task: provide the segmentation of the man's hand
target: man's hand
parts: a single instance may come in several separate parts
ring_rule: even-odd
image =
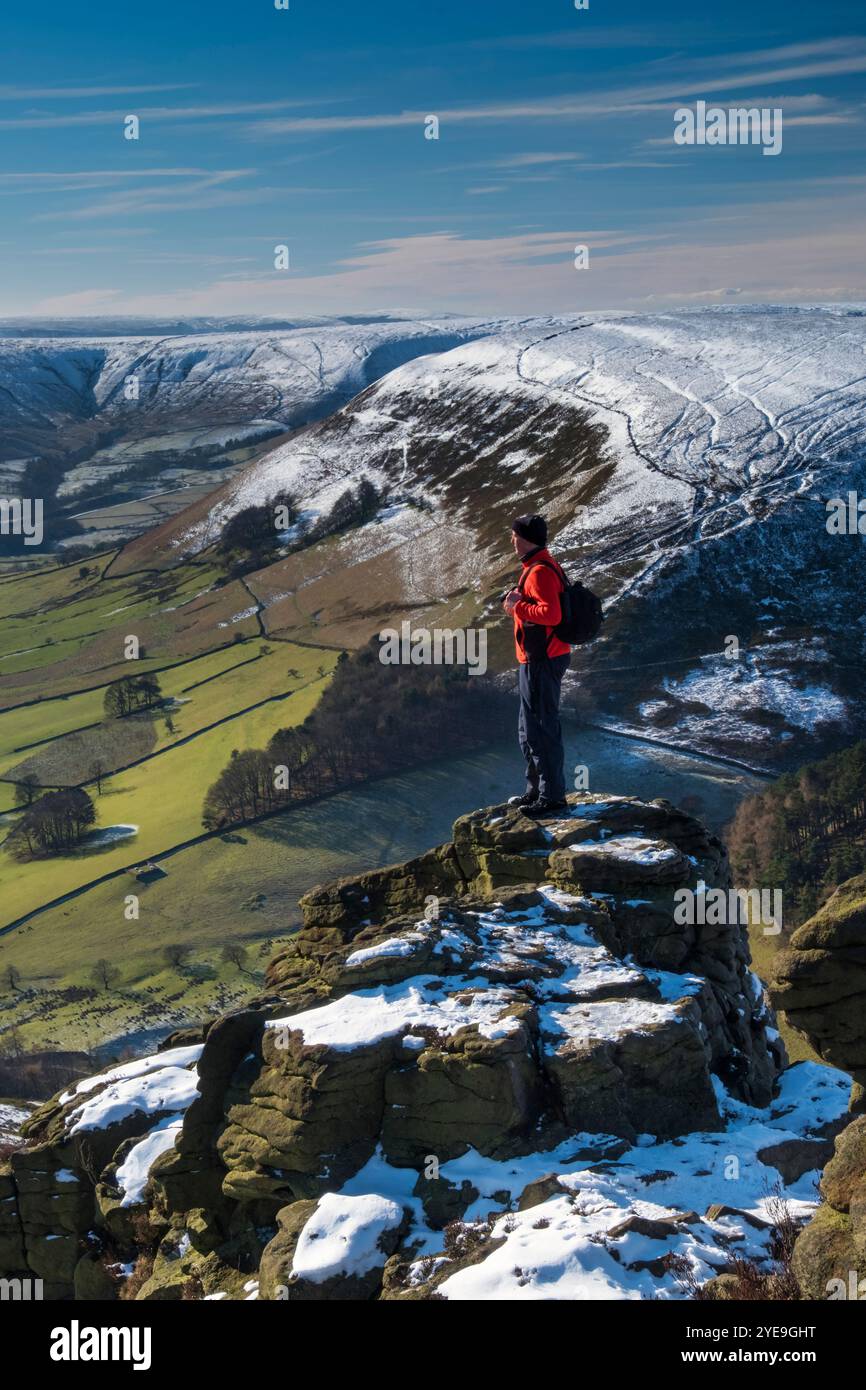
[[[503,602],[503,606],[507,614],[511,617],[517,604],[520,600],[521,596],[517,589],[513,589],[506,594]]]

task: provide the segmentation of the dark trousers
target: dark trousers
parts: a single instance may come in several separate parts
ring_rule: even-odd
[[[570,663],[570,656],[566,655],[521,663],[519,669],[519,689],[520,703],[518,727],[519,740],[526,764],[526,790],[556,802],[565,798],[564,752],[559,711],[562,678]]]

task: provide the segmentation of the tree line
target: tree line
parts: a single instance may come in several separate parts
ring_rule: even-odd
[[[728,848],[737,881],[751,886],[782,888],[786,894],[786,920],[793,925],[806,920],[837,885],[866,868],[866,740],[781,776],[770,788],[741,802],[728,834]]]
[[[69,788],[46,793],[28,807],[6,840],[6,846],[15,857],[21,859],[40,858],[67,851],[79,844],[95,822],[96,814],[92,799],[82,788]]]
[[[155,674],[147,673],[134,677],[125,677],[108,685],[105,692],[103,703],[104,712],[107,718],[122,718],[141,711],[152,709],[161,703],[163,698],[159,680]]]
[[[205,797],[202,822],[208,831],[236,824],[292,804],[317,798],[373,778],[396,773],[432,760],[452,757],[505,736],[510,720],[512,700],[483,677],[469,677],[465,667],[418,667],[383,665],[379,659],[380,643],[375,639],[351,658],[342,655],[331,682],[314,712],[299,726],[278,730],[265,749],[236,751]]]

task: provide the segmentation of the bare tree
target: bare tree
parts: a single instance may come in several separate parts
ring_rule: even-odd
[[[173,943],[166,946],[163,951],[163,957],[168,965],[174,969],[181,969],[187,962],[190,952],[190,947],[181,943]]]
[[[32,805],[40,788],[40,784],[36,774],[28,773],[16,784],[15,795],[16,804],[28,807]]]
[[[238,970],[244,973],[249,973],[246,969],[247,952],[245,947],[240,943],[235,942],[233,943],[227,943],[223,948],[221,954],[221,958],[225,963],[235,965]]]
[[[2,982],[9,991],[15,991],[19,989],[21,977],[20,972],[15,965],[10,963],[4,969],[2,975]]]
[[[90,797],[82,788],[64,788],[44,794],[27,809],[6,841],[7,847],[15,856],[23,859],[40,855],[63,853],[79,843],[95,820],[95,810]]]
[[[91,978],[96,985],[107,992],[116,984],[121,972],[106,958],[100,958],[95,964],[91,973]]]

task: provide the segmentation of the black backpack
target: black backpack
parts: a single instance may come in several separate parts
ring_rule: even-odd
[[[561,567],[539,559],[536,564],[552,569],[564,583],[560,599],[561,605],[561,621],[553,630],[552,635],[571,645],[580,645],[593,640],[599,633],[604,617],[601,600],[578,580],[570,582]],[[531,565],[523,575],[518,586],[522,592],[523,581],[531,570]]]

